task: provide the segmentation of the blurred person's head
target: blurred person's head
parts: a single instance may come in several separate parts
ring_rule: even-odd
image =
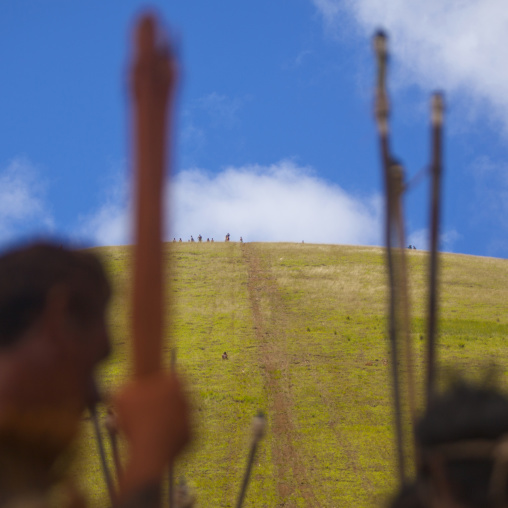
[[[424,508],[425,504],[424,506],[419,498],[416,484],[410,484],[401,488],[396,494],[391,501],[389,505],[390,508]]]
[[[87,252],[70,250],[58,245],[39,243],[9,251],[0,256],[0,444],[2,448],[15,447],[17,455],[24,446],[28,455],[32,454],[28,449],[33,446],[41,456],[51,460],[68,444],[75,433],[83,410],[95,395],[93,372],[99,361],[109,354],[109,343],[106,325],[106,308],[110,295],[110,289],[103,268],[95,256]]]
[[[435,397],[418,423],[415,431],[420,461],[415,484],[401,492],[391,506],[446,508],[491,508],[508,506],[508,397],[493,387],[479,386],[459,381],[446,391]]]

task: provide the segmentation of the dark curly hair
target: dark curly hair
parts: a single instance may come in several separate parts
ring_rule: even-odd
[[[474,508],[478,507],[487,508],[491,507],[508,506],[508,477],[505,470],[504,459],[498,461],[508,435],[508,397],[497,388],[486,386],[478,386],[463,381],[456,381],[452,387],[432,402],[416,428],[416,439],[422,452],[423,463],[419,477],[425,481],[430,479],[432,475],[431,461],[437,457],[443,463],[443,470],[451,496],[462,506]]]
[[[70,250],[57,244],[47,243],[37,243],[12,250],[0,256],[0,348],[6,348],[16,343],[18,339],[37,319],[44,309],[49,291],[55,286],[62,285],[69,291],[69,312],[71,317],[82,326],[86,326],[87,322],[102,311],[110,296],[110,287],[103,268],[97,257],[90,252]]]

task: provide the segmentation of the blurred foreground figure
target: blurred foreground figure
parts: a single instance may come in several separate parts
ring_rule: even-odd
[[[104,271],[99,261],[91,253],[71,251],[55,245],[41,243],[14,250],[0,257],[0,506],[63,506],[62,501],[55,503],[53,487],[65,480],[69,467],[69,447],[77,433],[84,409],[95,402],[96,393],[92,375],[97,364],[109,354],[109,343],[105,317],[110,290]],[[119,506],[128,507],[155,506],[150,500],[158,498],[157,485],[168,462],[174,458],[188,440],[188,411],[177,378],[160,373],[133,382],[122,390],[116,400],[119,426],[128,441],[129,460],[120,483]],[[81,506],[76,499],[69,501],[74,506]]]
[[[418,424],[416,430],[416,438],[420,451],[420,461],[418,474],[415,483],[403,489],[391,505],[394,508],[495,508],[508,507],[508,398],[495,389],[475,386],[460,382],[443,394],[435,398]]]

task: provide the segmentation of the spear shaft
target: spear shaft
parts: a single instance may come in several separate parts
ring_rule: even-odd
[[[90,414],[98,447],[101,464],[105,481],[112,506],[116,505],[116,495],[113,481],[107,461],[106,454],[97,412],[96,404],[92,403],[89,407]]]
[[[175,495],[174,482],[174,466],[173,461],[170,461],[168,468],[168,508],[174,508],[174,499]],[[176,369],[176,348],[171,349],[171,372],[175,373]]]
[[[174,87],[175,74],[171,64],[168,48],[160,45],[155,19],[149,15],[144,15],[139,21],[136,32],[136,52],[132,74],[132,90],[134,99],[135,177],[134,262],[132,308],[134,376],[139,379],[147,377],[162,370],[162,343],[164,331],[163,312],[164,298],[163,275],[163,194],[166,159],[165,141],[166,137],[168,103]],[[160,485],[158,485],[156,505],[161,506]]]
[[[408,264],[406,259],[404,217],[402,197],[405,187],[403,181],[403,171],[400,167],[400,179],[396,184],[395,210],[394,210],[397,234],[398,250],[398,275],[397,279],[398,290],[397,294],[398,300],[398,304],[401,308],[402,332],[404,336],[404,348],[407,373],[406,373],[408,401],[411,421],[413,428],[416,423],[416,399],[414,374],[413,347],[411,339],[410,304],[410,300],[408,280]]]
[[[239,495],[236,504],[236,508],[241,508],[246,494],[249,481],[258,445],[265,432],[266,422],[265,418],[262,412],[259,412],[257,416],[254,418],[252,427],[253,433],[252,440],[246,467]]]
[[[167,49],[157,47],[155,21],[151,16],[145,16],[140,20],[137,31],[137,52],[133,72],[134,115],[135,131],[135,160],[136,200],[135,223],[133,313],[134,371],[136,377],[142,377],[161,371],[161,347],[163,335],[163,281],[162,244],[163,222],[162,196],[166,158],[165,144],[166,132],[166,116],[170,90],[174,76],[171,72]]]
[[[435,349],[437,314],[437,300],[438,252],[441,192],[442,162],[442,130],[444,106],[443,96],[437,93],[432,96],[431,107],[432,139],[431,188],[431,216],[429,286],[428,319],[427,369],[426,390],[427,406],[432,399],[435,388],[435,370],[436,356]]]
[[[392,228],[394,213],[394,194],[393,175],[389,144],[389,128],[388,124],[389,112],[389,103],[386,88],[386,75],[388,55],[387,50],[387,37],[382,31],[375,34],[374,43],[378,66],[376,96],[375,112],[379,136],[382,165],[384,169],[386,200],[385,225],[385,232],[386,254],[390,290],[389,311],[389,338],[391,350],[391,356],[394,403],[394,415],[396,431],[396,439],[399,477],[401,484],[405,484],[405,474],[402,429],[401,400],[399,384],[397,331],[396,314],[396,286],[392,248]]]

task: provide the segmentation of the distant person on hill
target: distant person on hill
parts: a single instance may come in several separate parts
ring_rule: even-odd
[[[210,238],[207,238],[207,242],[210,242]]]
[[[413,250],[416,250],[416,246],[413,245]]]
[[[198,237],[198,242],[202,242],[202,236],[200,233]]]
[[[193,242],[195,241],[192,235],[191,234],[190,241]]]
[[[243,239],[244,238],[240,237],[240,243],[243,243]]]
[[[173,238],[172,242],[175,243],[176,243],[176,238]]]
[[[179,243],[183,242],[182,241],[182,238],[179,238]]]
[[[37,507],[56,506],[51,498],[55,485],[69,483],[69,448],[77,434],[84,410],[98,402],[93,376],[96,367],[110,352],[106,317],[111,291],[103,269],[97,258],[89,252],[72,251],[57,245],[39,243],[17,249],[0,255],[0,506]],[[188,408],[176,376],[161,374],[128,384],[114,400],[120,429],[127,439],[129,458],[120,481],[118,508],[139,508],[157,506],[150,500],[158,498],[154,488],[170,461],[178,454],[189,438]],[[77,501],[73,506],[84,506]]]
[[[211,239],[212,244],[214,241],[213,236]]]
[[[224,352],[222,355],[222,360],[228,360],[228,356],[227,352]]]
[[[401,491],[390,506],[393,508],[413,507],[418,508],[475,508],[504,507],[508,506],[508,472],[507,468],[508,422],[508,397],[495,388],[478,386],[459,381],[452,388],[435,398],[417,425],[416,430],[416,440],[419,448],[420,464],[415,482]]]

